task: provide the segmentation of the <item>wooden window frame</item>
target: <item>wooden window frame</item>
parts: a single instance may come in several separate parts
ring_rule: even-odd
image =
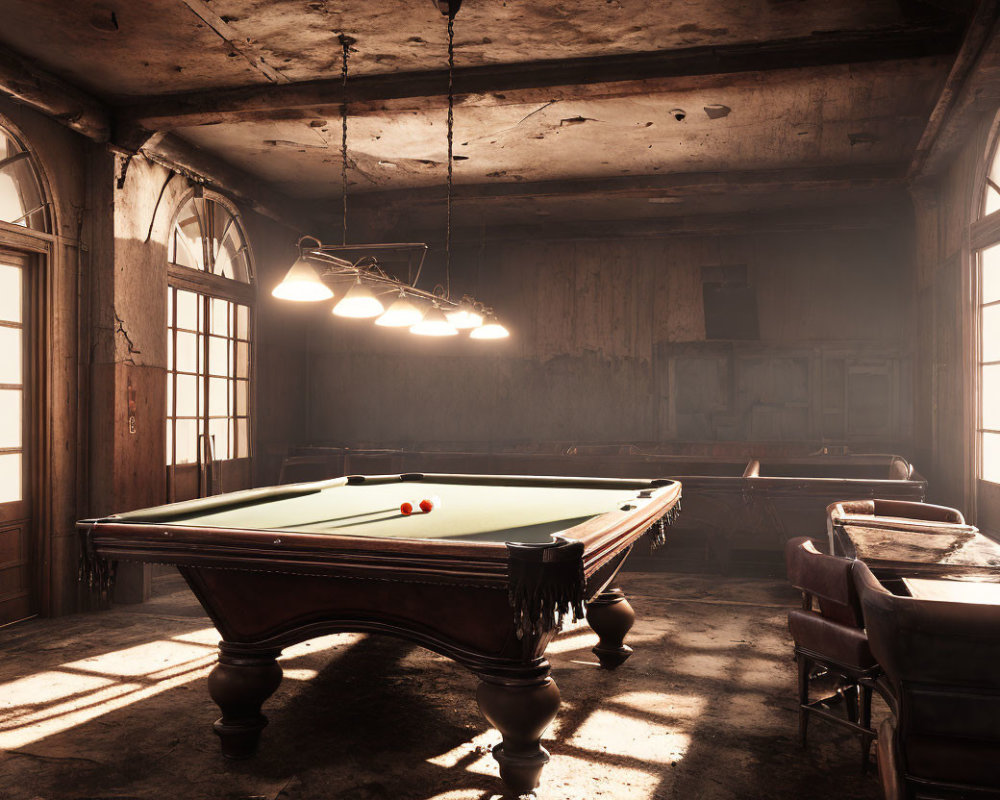
[[[207,270],[167,263],[168,291],[180,290],[196,293],[204,311],[202,364],[198,375],[206,381],[206,408],[197,408],[198,434],[197,460],[194,466],[198,471],[198,494],[203,495],[214,491],[219,478],[212,469],[215,462],[246,462],[246,474],[252,477],[252,465],[256,450],[256,306],[256,285],[253,255],[239,209],[223,195],[205,190],[198,190],[185,196],[179,204],[170,225],[169,236],[175,237],[178,218],[192,199],[202,198],[221,205],[230,214],[245,248],[249,282],[224,277]],[[201,436],[209,437],[209,411],[207,405],[209,325],[208,309],[213,298],[248,307],[248,351],[249,355],[247,413],[247,456],[206,459],[204,449],[200,446]],[[175,425],[166,464],[168,501],[176,500],[176,476],[178,467],[188,469],[193,465],[176,463],[176,394],[177,373],[175,369],[176,359],[177,311],[175,303],[172,318],[166,328],[174,338],[172,363],[167,364],[167,375],[175,408],[168,406],[164,426]],[[211,263],[207,238],[202,230],[203,263],[207,268]],[[233,412],[229,417],[235,434],[238,420],[243,416],[236,414],[234,395]],[[228,338],[236,347],[237,338],[235,331]],[[233,377],[234,393],[237,379]],[[168,258],[171,250],[168,242]]]
[[[989,532],[1000,533],[1000,483],[984,480],[982,476],[983,461],[982,444],[982,389],[981,384],[982,352],[982,252],[1000,244],[1000,209],[984,216],[990,170],[994,161],[1000,157],[1000,113],[990,127],[985,157],[979,163],[973,186],[974,195],[970,204],[972,219],[969,228],[967,256],[963,279],[963,296],[966,311],[963,338],[965,345],[966,385],[967,393],[965,429],[969,432],[966,490],[970,520]]]
[[[22,327],[28,352],[23,365],[27,379],[24,384],[30,400],[24,420],[23,450],[28,453],[22,473],[31,503],[28,531],[31,547],[30,604],[33,616],[50,616],[53,608],[53,477],[54,469],[49,457],[52,432],[53,401],[50,395],[51,325],[57,309],[51,270],[61,245],[78,248],[79,242],[58,237],[52,231],[58,230],[54,197],[47,174],[36,152],[20,131],[5,118],[0,117],[0,129],[17,143],[28,159],[44,206],[44,229],[0,220],[0,249],[6,256],[22,263],[24,300]],[[76,453],[77,468],[84,460],[84,450],[81,444]],[[77,424],[85,419],[85,403],[81,403]]]

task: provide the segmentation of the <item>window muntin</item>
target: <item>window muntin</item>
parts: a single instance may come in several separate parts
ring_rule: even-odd
[[[198,462],[199,435],[204,434],[210,438],[214,459],[246,458],[250,456],[250,307],[227,299],[169,286],[168,304],[167,464],[189,464]]]
[[[38,173],[30,153],[7,131],[0,126],[0,221],[44,232],[49,232],[49,209]]]
[[[168,258],[173,269],[168,294],[168,368],[166,448],[168,465],[197,464],[203,436],[212,445],[212,458],[217,460],[250,458],[251,450],[252,295],[245,284],[252,284],[252,264],[246,240],[237,216],[221,201],[211,197],[193,197],[183,205],[169,235]],[[180,279],[189,269],[192,276]]]
[[[977,316],[978,354],[978,430],[980,456],[979,477],[985,481],[1000,483],[1000,243],[980,251],[978,262],[978,311]]]
[[[235,215],[219,201],[209,197],[192,197],[182,208],[174,224],[168,244],[168,259],[171,264],[209,273],[243,283],[252,283],[252,272],[248,248],[243,232]]]
[[[0,503],[18,502],[24,499],[23,475],[24,457],[24,368],[22,356],[24,346],[23,303],[23,269],[15,265],[0,263]]]

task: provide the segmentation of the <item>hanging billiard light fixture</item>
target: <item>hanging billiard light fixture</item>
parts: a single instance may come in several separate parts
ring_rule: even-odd
[[[449,321],[436,301],[426,313],[421,321],[411,327],[410,332],[416,335],[434,337],[441,337],[457,335],[459,330]]]
[[[420,335],[450,335],[458,330],[471,330],[470,337],[483,324],[484,318],[481,312],[482,305],[466,294],[460,302],[451,301],[450,283],[451,261],[451,241],[454,150],[454,19],[461,5],[461,0],[433,0],[434,4],[447,19],[448,63],[447,157],[445,257],[445,275],[444,296],[449,302],[450,308],[442,311],[437,302],[421,323],[410,328],[411,332]],[[472,337],[478,339],[503,337],[490,335]],[[509,335],[504,328],[504,335]]]
[[[355,282],[340,301],[336,305],[331,312],[335,315],[350,318],[368,318],[377,317],[383,313],[384,307],[371,290],[362,284],[360,272]]]
[[[447,320],[458,329],[474,329],[483,324],[483,316],[480,312],[481,304],[476,303],[474,299],[467,295],[464,296],[455,309],[446,313]]]
[[[450,298],[451,212],[453,188],[454,95],[453,86],[454,58],[454,18],[462,0],[434,0],[436,7],[448,18],[448,162],[444,285],[437,285],[432,292],[416,288],[428,247],[422,243],[347,245],[348,179],[348,96],[347,89],[349,58],[355,39],[342,33],[337,36],[341,46],[341,78],[342,88],[341,119],[342,245],[326,245],[311,235],[299,238],[297,258],[281,282],[271,293],[279,299],[306,302],[325,300],[335,297],[329,283],[350,287],[331,312],[337,317],[375,318],[375,324],[384,328],[407,329],[420,336],[453,336],[461,329],[475,331],[484,325],[484,305],[466,294],[459,302]],[[406,281],[387,271],[383,263],[401,263],[405,263]],[[476,339],[501,338],[486,331],[488,335],[476,335]],[[394,296],[387,309],[385,303]]]
[[[499,323],[491,309],[486,314],[484,323],[470,332],[470,338],[479,340],[508,338],[510,334],[506,327]]]
[[[401,288],[398,296],[385,312],[375,320],[375,324],[383,327],[408,328],[420,322],[425,314],[407,297],[405,291]]]
[[[319,240],[309,236],[302,236],[297,243],[299,255],[279,285],[272,290],[272,295],[276,298],[298,302],[313,302],[327,300],[333,298],[334,293],[322,280],[318,270],[308,259],[302,243],[306,240],[315,241],[317,245],[321,245]]]

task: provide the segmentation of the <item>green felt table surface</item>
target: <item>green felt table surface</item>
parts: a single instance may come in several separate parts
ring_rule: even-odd
[[[219,528],[293,531],[302,533],[414,539],[441,539],[496,542],[548,542],[551,535],[637,500],[637,489],[628,487],[519,486],[488,484],[439,483],[423,480],[328,486],[293,496],[257,499],[250,495],[248,502],[178,514],[165,505],[163,518],[158,520],[154,509],[142,512],[141,520],[166,524]],[[419,511],[419,501],[437,496],[440,502],[429,514]],[[401,503],[410,502],[415,510],[409,517],[400,514]],[[122,514],[121,520],[138,519],[138,515]]]

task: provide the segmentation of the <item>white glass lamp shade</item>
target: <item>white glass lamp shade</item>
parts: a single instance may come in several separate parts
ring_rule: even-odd
[[[510,337],[509,331],[493,317],[491,316],[483,325],[474,329],[470,333],[470,338],[479,339],[502,339]]]
[[[439,337],[457,335],[458,331],[448,320],[444,313],[435,305],[426,314],[421,321],[411,327],[410,332],[417,335]]]
[[[477,328],[483,324],[483,316],[479,313],[470,305],[464,303],[456,309],[447,313],[446,316],[448,320],[455,328],[462,329],[468,329]]]
[[[419,323],[424,316],[422,311],[416,306],[401,292],[398,297],[381,316],[375,320],[375,324],[384,327],[410,327]]]
[[[348,291],[344,297],[336,305],[332,311],[334,315],[351,318],[369,318],[379,316],[385,310],[382,304],[369,289],[361,284],[359,279]]]
[[[272,294],[275,298],[300,302],[315,302],[331,299],[334,295],[331,289],[323,283],[316,268],[300,256],[289,269],[281,283],[273,289]]]

